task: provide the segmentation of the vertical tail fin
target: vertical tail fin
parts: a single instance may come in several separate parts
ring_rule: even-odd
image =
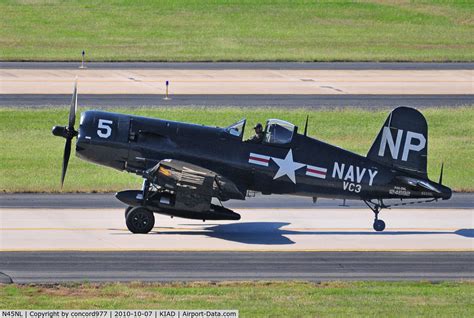
[[[406,107],[398,107],[391,112],[384,124],[367,155],[368,158],[379,163],[422,176],[427,178],[427,148],[428,144],[427,123],[423,115],[417,109]]]

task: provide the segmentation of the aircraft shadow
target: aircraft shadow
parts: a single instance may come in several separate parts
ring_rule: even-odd
[[[194,234],[203,234],[215,238],[247,244],[278,245],[288,245],[296,243],[283,235],[287,234],[294,231],[285,231],[280,228],[290,224],[291,223],[277,222],[246,222],[244,223],[236,223],[219,225],[207,227],[205,232],[198,233],[194,232]]]
[[[381,235],[385,236],[420,235],[428,235],[451,234],[457,235],[469,238],[474,238],[474,229],[461,229],[454,231],[393,231],[387,230],[383,232],[376,232],[372,230],[362,231],[294,231],[281,228],[290,224],[283,222],[244,222],[240,223],[225,224],[206,227],[203,231],[168,231],[163,232],[157,231],[152,231],[147,235],[173,235],[204,236],[211,237],[229,241],[247,244],[272,245],[290,245],[296,243],[284,235],[287,235],[358,235]],[[202,227],[202,225],[197,226]]]

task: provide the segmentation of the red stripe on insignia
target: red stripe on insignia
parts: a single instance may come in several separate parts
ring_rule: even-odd
[[[326,175],[326,172],[322,172],[318,170],[310,169],[312,168],[307,168],[307,171],[315,174]]]
[[[253,160],[262,162],[267,163],[271,160],[267,159],[265,159],[251,156],[250,155],[249,160]]]

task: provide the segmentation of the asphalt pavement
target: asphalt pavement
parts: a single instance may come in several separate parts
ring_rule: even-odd
[[[0,255],[0,270],[4,275],[0,277],[0,282],[29,283],[36,283],[126,281],[169,281],[274,280],[297,280],[314,281],[337,280],[428,280],[432,281],[447,280],[474,280],[474,253],[469,252],[286,252],[100,252],[3,252]]]
[[[212,107],[216,106],[265,107],[286,107],[319,109],[339,107],[376,108],[393,108],[399,106],[410,106],[419,108],[430,107],[456,107],[474,104],[474,95],[339,95],[317,95],[295,94],[282,95],[264,94],[233,94],[197,95],[193,94],[171,95],[171,99],[165,100],[162,95],[152,94],[79,94],[78,101],[80,107],[100,108],[121,107],[133,108],[151,106],[169,107],[178,106],[195,106]],[[0,106],[16,107],[41,108],[49,106],[64,106],[70,104],[71,94],[0,94]]]
[[[467,70],[474,70],[474,63],[461,62],[457,63],[441,63],[399,62],[90,62],[86,61],[85,66],[89,69],[164,69],[209,70],[223,70],[227,69],[256,70],[263,69],[280,70],[284,69],[293,70]],[[76,62],[0,62],[0,69],[78,69],[81,65],[80,61]]]

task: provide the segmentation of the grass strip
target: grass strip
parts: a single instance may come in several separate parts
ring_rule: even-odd
[[[0,5],[0,26],[1,60],[55,61],[60,60],[80,60],[81,51],[86,50],[87,60],[102,61],[474,61],[474,6],[471,1],[381,1],[377,0],[361,1],[326,1],[288,0],[266,1],[236,0],[221,1],[149,0],[136,1],[122,0],[95,1],[91,0],[73,0],[23,1],[1,0]]]
[[[318,283],[302,282],[227,282],[213,283],[205,282],[183,283],[117,283],[95,284],[90,283],[51,285],[0,285],[0,308],[5,309],[238,309],[241,317],[318,317],[322,316],[335,317],[468,317],[474,316],[474,282],[443,282],[439,283],[421,282],[335,282]]]

